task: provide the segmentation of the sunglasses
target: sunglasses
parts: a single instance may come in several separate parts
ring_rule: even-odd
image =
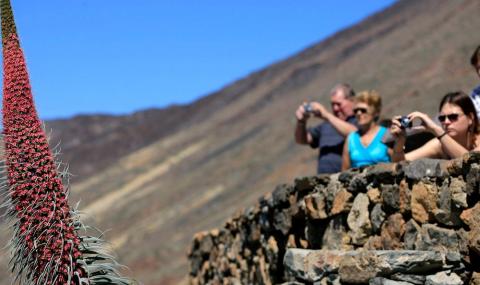
[[[354,108],[353,110],[354,114],[357,114],[359,112],[362,114],[366,114],[368,112],[367,108],[357,107],[359,108]]]
[[[462,115],[464,114],[451,113],[453,114],[440,115],[439,114],[438,119],[442,124],[448,118],[449,121],[452,122],[456,122],[461,114]]]

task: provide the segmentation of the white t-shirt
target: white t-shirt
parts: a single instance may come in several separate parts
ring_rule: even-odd
[[[470,96],[477,112],[477,116],[480,120],[480,85],[473,89],[473,90]]]

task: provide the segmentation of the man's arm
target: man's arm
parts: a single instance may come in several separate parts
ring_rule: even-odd
[[[351,166],[351,162],[349,154],[348,140],[348,136],[344,143],[342,155],[342,163],[341,170],[344,171],[350,168]]]
[[[295,131],[295,141],[299,144],[311,144],[313,140],[312,136],[311,135],[306,128],[306,121],[301,121],[297,120]]]
[[[351,133],[357,131],[357,127],[354,125],[335,116],[331,113],[327,111],[327,113],[326,114],[322,114],[323,118],[331,124],[342,136],[346,137]]]
[[[357,131],[357,127],[354,125],[337,117],[332,113],[327,110],[322,104],[315,102],[311,102],[314,114],[318,117],[323,119],[331,124],[343,137],[347,137],[351,132],[353,132]]]

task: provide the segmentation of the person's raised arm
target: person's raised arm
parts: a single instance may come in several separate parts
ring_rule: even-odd
[[[314,115],[329,122],[342,136],[346,137],[352,132],[353,132],[357,131],[357,127],[354,125],[337,117],[332,113],[327,110],[323,105],[317,102],[312,102],[311,104],[313,111]]]
[[[351,167],[351,163],[349,153],[348,140],[348,136],[344,143],[342,155],[342,166],[341,168],[343,172]]]
[[[405,129],[401,127],[400,121],[400,116],[394,117],[391,122],[390,132],[395,138],[395,142],[391,152],[391,157],[393,162],[397,162],[405,160],[410,161],[422,158],[442,158],[442,145],[440,141],[443,139],[435,134],[444,130],[441,127],[437,125],[425,114],[418,112],[414,112],[408,115],[409,121],[418,118],[422,121],[422,125],[413,128],[431,132],[438,137],[431,140],[421,147],[405,154],[404,152],[404,148],[406,140],[406,134]]]
[[[406,159],[405,156],[404,150],[406,139],[406,133],[404,129],[402,128],[399,120],[401,116],[395,116],[391,121],[390,131],[391,135],[395,138],[393,148],[390,150],[389,148],[389,154],[391,158],[392,162],[397,162],[402,161]]]
[[[454,158],[461,157],[463,154],[468,153],[468,149],[463,146],[454,139],[448,135],[448,133],[440,126],[431,120],[429,116],[423,113],[419,112],[413,112],[407,116],[412,120],[419,118],[422,122],[422,124],[426,131],[428,131],[433,134],[436,138],[427,143],[425,146],[429,145],[434,149],[428,150],[423,150],[427,153],[436,157],[441,157],[442,150],[446,156],[450,158]]]
[[[307,130],[306,126],[308,118],[309,118],[309,114],[305,112],[304,106],[300,105],[297,109],[295,115],[297,120],[294,134],[296,143],[301,144],[311,144],[313,139],[311,135]]]

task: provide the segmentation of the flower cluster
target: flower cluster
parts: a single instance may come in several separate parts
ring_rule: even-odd
[[[12,271],[15,272],[20,283],[57,285],[72,284],[130,284],[130,280],[119,276],[117,271],[104,261],[112,261],[111,256],[94,250],[99,248],[101,241],[91,237],[79,237],[78,230],[81,226],[78,217],[68,204],[68,192],[60,177],[44,131],[35,109],[25,61],[16,30],[9,0],[1,0],[2,34],[4,79],[3,90],[3,129],[5,148],[5,163],[7,172],[9,203],[8,215],[13,222],[14,236],[12,240]],[[99,266],[94,264],[98,260],[102,262]]]
[[[28,271],[27,278],[35,284],[79,284],[78,280],[86,274],[77,263],[77,259],[81,256],[79,249],[80,239],[76,233],[67,200],[67,194],[57,173],[57,169],[44,132],[35,110],[24,57],[16,34],[12,33],[3,38],[4,77],[3,118],[6,164],[13,212],[11,214],[16,220],[16,230],[14,239],[17,243],[13,258],[16,263],[21,266],[18,270]]]

